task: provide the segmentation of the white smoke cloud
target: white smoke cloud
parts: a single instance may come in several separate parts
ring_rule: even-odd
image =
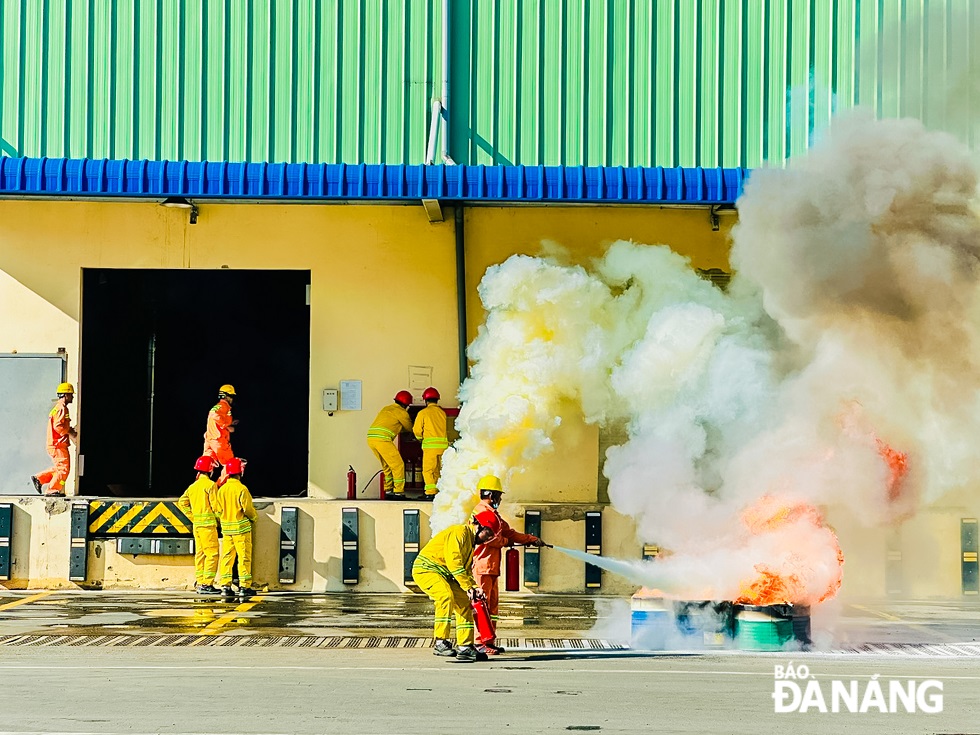
[[[922,504],[978,479],[971,444],[980,427],[978,367],[980,224],[972,207],[977,178],[967,150],[952,138],[909,120],[877,122],[859,115],[838,122],[807,156],[784,169],[755,171],[745,187],[731,258],[736,275],[727,294],[697,276],[685,259],[663,246],[618,242],[589,267],[562,265],[554,259],[516,256],[488,270],[479,289],[488,317],[469,353],[474,369],[460,392],[463,404],[457,425],[462,437],[447,455],[432,520],[433,530],[464,520],[476,499],[474,489],[480,475],[493,472],[506,481],[553,447],[552,436],[564,417],[579,415],[590,423],[625,425],[627,442],[609,449],[603,465],[613,506],[636,520],[640,538],[672,549],[672,557],[640,569],[672,584],[733,595],[760,564],[785,564],[810,581],[813,601],[831,584],[838,568],[836,543],[819,522],[805,533],[794,523],[751,535],[740,521],[742,511],[767,494],[785,498],[785,504],[842,505],[872,524],[909,516]]]

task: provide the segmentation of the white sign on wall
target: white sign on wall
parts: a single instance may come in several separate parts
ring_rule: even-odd
[[[340,406],[341,410],[358,411],[362,409],[362,380],[347,380],[345,381],[340,381]]]

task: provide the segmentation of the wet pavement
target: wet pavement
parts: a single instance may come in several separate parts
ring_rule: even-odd
[[[432,603],[420,594],[329,593],[325,594],[265,593],[243,601],[176,591],[0,591],[0,645],[291,645],[305,647],[420,647],[430,645]],[[980,655],[980,604],[974,600],[941,602],[897,601],[845,604],[837,602],[813,614],[813,638],[819,650],[858,650],[871,644],[884,651],[897,646],[916,647],[927,655]],[[533,595],[506,595],[501,601],[498,633],[505,645],[518,648],[619,649],[629,646],[630,614],[629,599],[586,595]],[[683,647],[702,647],[692,640]],[[251,639],[230,642],[233,637]]]
[[[163,635],[219,632],[223,635],[302,636],[408,636],[429,635],[433,611],[431,602],[423,595],[346,593],[322,594],[263,593],[248,600],[225,601],[219,596],[203,596],[185,592],[55,592],[0,592],[0,636],[32,634],[68,634],[86,636],[117,634],[152,634]],[[580,637],[592,628],[597,618],[596,598],[540,595],[502,601],[500,612],[500,630],[529,631],[535,636]]]

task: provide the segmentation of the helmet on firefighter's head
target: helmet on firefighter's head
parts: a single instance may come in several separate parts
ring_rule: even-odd
[[[215,459],[209,456],[201,456],[195,461],[194,469],[200,472],[207,473],[212,472],[215,466]]]
[[[435,387],[428,387],[423,391],[422,395],[422,399],[425,401],[433,400],[437,401],[440,399],[440,395],[438,391]]]
[[[227,475],[239,475],[243,474],[247,461],[237,457],[235,457],[227,461],[224,468]]]
[[[235,397],[236,393],[235,388],[229,384],[225,384],[220,387],[218,392],[220,396],[226,396]]]
[[[478,481],[477,489],[480,493],[487,492],[495,492],[504,493],[500,479],[497,476],[491,475],[486,475]]]
[[[393,400],[398,403],[404,406],[407,406],[411,404],[413,400],[412,394],[406,390],[401,390],[395,395]]]
[[[495,512],[488,510],[484,510],[474,516],[473,521],[477,524],[492,531],[495,536],[500,532],[500,520],[498,516]]]
[[[67,382],[63,382],[58,385],[57,391],[56,391],[58,395],[63,395],[67,394],[70,395],[74,394],[74,388],[72,384]]]

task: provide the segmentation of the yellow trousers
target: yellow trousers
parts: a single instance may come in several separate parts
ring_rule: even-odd
[[[198,585],[210,585],[214,583],[218,567],[219,551],[218,535],[216,526],[194,526],[193,530],[195,542],[195,580]]]
[[[441,469],[441,458],[446,449],[423,449],[422,469],[425,486],[425,495],[434,495],[438,493],[437,484],[440,477]]]
[[[367,442],[369,447],[379,460],[383,471],[385,492],[405,493],[405,471],[404,462],[394,442],[385,440],[369,438]]]
[[[222,551],[220,563],[220,582],[222,586],[226,587],[231,585],[233,567],[237,555],[238,561],[239,583],[241,587],[251,587],[252,581],[252,533],[228,535],[223,535]]]
[[[436,572],[413,566],[413,578],[418,587],[432,599],[435,605],[434,639],[450,640],[452,615],[455,614],[457,646],[473,645],[475,633],[474,614],[467,594],[454,579],[450,580]]]

